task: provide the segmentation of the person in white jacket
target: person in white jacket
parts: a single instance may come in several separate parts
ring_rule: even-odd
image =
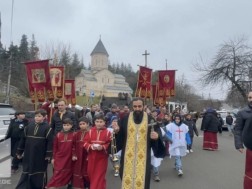
[[[188,126],[183,123],[182,120],[181,115],[178,114],[174,116],[174,122],[169,123],[166,127],[167,134],[172,140],[172,142],[169,147],[169,151],[170,157],[175,157],[175,167],[178,172],[178,176],[183,176],[182,165],[181,157],[185,156],[186,155],[187,145],[190,145],[191,143],[190,136],[188,132],[189,131]]]

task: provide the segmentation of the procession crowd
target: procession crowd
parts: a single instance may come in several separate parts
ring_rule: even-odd
[[[23,170],[19,181],[16,187],[18,189],[41,189],[45,188],[50,189],[60,188],[64,186],[75,189],[106,189],[106,174],[109,160],[113,165],[115,177],[120,176],[122,180],[122,189],[131,189],[138,185],[142,189],[149,189],[151,174],[154,181],[160,182],[159,168],[165,155],[175,159],[175,168],[179,177],[183,175],[182,157],[193,152],[193,141],[194,135],[199,136],[198,130],[196,126],[197,114],[192,114],[182,111],[178,106],[173,112],[169,112],[165,107],[150,107],[146,106],[141,98],[133,98],[131,110],[127,105],[118,107],[116,104],[112,104],[110,109],[103,110],[96,104],[91,104],[90,109],[85,106],[78,108],[68,108],[65,99],[60,99],[54,103],[54,108],[51,103],[45,103],[40,109],[36,111],[34,120],[28,121],[25,117],[25,112],[20,111],[15,113],[15,118],[11,120],[5,139],[11,138],[12,172],[14,175],[19,169],[19,165],[22,160]],[[203,150],[207,150],[214,151],[218,150],[218,137],[217,132],[222,133],[223,119],[218,115],[214,109],[208,108],[204,114],[200,130],[203,130]],[[244,142],[241,137],[244,127],[249,132],[245,124],[244,115],[240,111],[236,121],[239,126],[233,128],[233,119],[229,113],[226,119],[231,137],[234,133],[236,148],[243,153],[243,141],[248,149],[246,166],[251,160],[251,142]],[[251,187],[251,167],[247,165],[244,181],[244,189]],[[247,118],[252,117],[252,91],[249,95],[249,105],[245,111]],[[53,168],[53,176],[47,180],[47,170],[50,162]],[[247,124],[251,125],[251,121]],[[243,138],[247,138],[244,134]]]

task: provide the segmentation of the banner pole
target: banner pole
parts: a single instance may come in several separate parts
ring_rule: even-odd
[[[65,66],[64,68],[63,76],[62,80],[63,78],[62,85],[63,85],[62,88],[63,92],[62,97],[64,100],[65,96]]]
[[[37,111],[37,92],[35,87],[34,89],[35,98],[34,101],[35,99],[34,106],[35,111]]]

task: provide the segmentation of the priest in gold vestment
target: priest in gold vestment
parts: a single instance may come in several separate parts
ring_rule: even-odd
[[[161,139],[161,133],[160,129],[157,125],[153,126],[148,126],[150,119],[146,112],[143,111],[144,105],[144,101],[140,98],[134,98],[132,102],[133,110],[129,116],[123,118],[120,123],[119,131],[116,135],[117,139],[121,139],[121,144],[118,144],[118,150],[122,149],[121,164],[120,170],[120,174],[122,181],[122,185],[121,189],[150,189],[151,163],[151,149],[152,149],[156,157],[165,157],[165,148],[163,143]]]

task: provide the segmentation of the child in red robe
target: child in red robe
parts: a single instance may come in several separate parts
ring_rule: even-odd
[[[111,141],[111,133],[109,132],[105,126],[105,118],[102,114],[98,114],[95,118],[94,120],[95,126],[91,128],[87,135],[85,136],[84,141],[84,147],[88,152],[88,168],[87,170],[90,181],[90,189],[106,189],[106,174],[108,163],[108,155],[109,157],[108,151],[107,151]]]
[[[87,158],[87,151],[83,148],[84,142],[84,138],[88,132],[89,126],[89,122],[88,118],[84,117],[82,117],[78,120],[79,122],[79,126],[80,130],[76,133],[75,138],[75,142],[76,160],[74,163],[73,176],[72,185],[73,189],[81,189],[88,188],[89,186],[89,179],[87,173],[87,167],[88,163]]]
[[[53,147],[53,157],[52,162],[51,160],[54,170],[53,175],[48,184],[46,188],[51,189],[55,189],[60,188],[66,185],[71,181],[72,175],[72,169],[73,165],[72,161],[76,160],[74,145],[74,140],[75,134],[72,130],[73,124],[72,120],[68,118],[67,118],[63,120],[63,130],[56,135],[54,140]]]

